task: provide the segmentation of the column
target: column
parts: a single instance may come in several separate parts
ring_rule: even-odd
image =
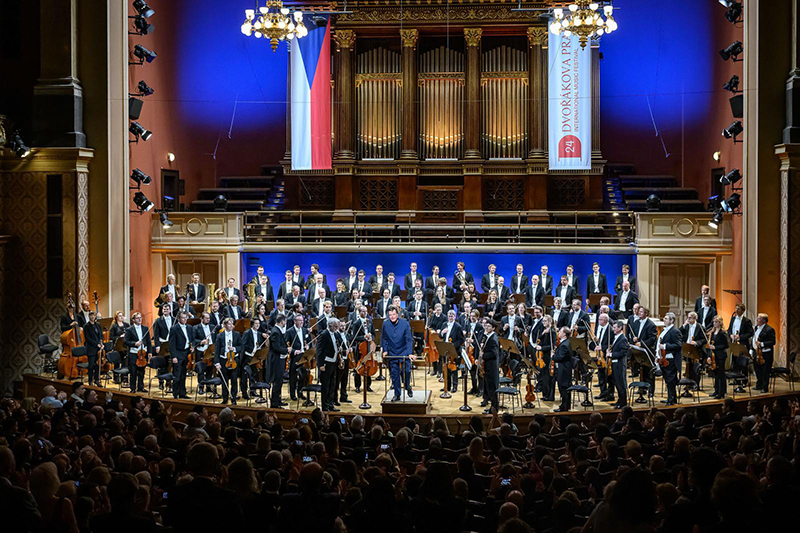
[[[529,27],[527,33],[529,46],[528,61],[528,78],[530,103],[529,108],[529,157],[543,157],[547,154],[548,100],[548,66],[547,55],[548,31],[546,27]]]
[[[351,30],[337,30],[334,35],[337,63],[335,88],[337,113],[337,119],[335,131],[335,146],[334,155],[335,159],[351,160],[355,158],[354,145],[354,123],[353,110],[354,88],[353,55],[356,38],[355,32]]]
[[[33,120],[34,138],[30,141],[37,146],[58,147],[86,147],[86,139],[83,129],[83,91],[78,75],[77,0],[40,0],[40,38],[41,42],[40,63],[40,77],[34,87],[34,107]]]
[[[482,28],[465,28],[464,33],[467,51],[465,79],[466,85],[465,126],[465,159],[482,159],[480,148],[481,121],[480,80],[481,73],[480,58],[480,49]]]
[[[402,44],[402,112],[403,117],[401,159],[412,160],[419,159],[416,149],[417,141],[417,66],[416,49],[419,33],[417,29],[401,29],[400,33]]]

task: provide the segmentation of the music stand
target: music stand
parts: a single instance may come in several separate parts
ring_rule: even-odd
[[[201,320],[202,319],[196,318],[187,318],[187,324],[191,326],[195,326],[199,324],[200,324]]]
[[[413,334],[420,334],[424,333],[425,329],[425,320],[409,320],[410,327]]]
[[[103,332],[104,331],[108,331],[113,323],[114,319],[115,318],[99,318],[98,317],[97,322],[101,327]]]
[[[605,297],[611,298],[610,294],[598,293],[590,293],[589,296],[589,303],[592,308],[598,307],[600,304],[600,300]]]
[[[193,312],[195,316],[201,315],[205,310],[205,304],[203,303],[199,303],[197,304],[190,304],[192,308]]]
[[[689,359],[693,362],[697,362],[702,357],[698,350],[697,346],[688,343],[684,343],[682,349],[682,357]]]
[[[647,350],[644,348],[639,347],[633,344],[630,344],[630,355],[633,362],[640,365],[640,381],[645,382],[644,376],[648,373],[653,366],[653,363]],[[644,397],[644,389],[640,388],[639,393],[639,397],[633,402],[638,403],[647,403],[647,401]]]
[[[343,320],[347,318],[347,307],[343,305],[337,305],[337,306],[333,308],[333,316],[336,316],[335,317]]]
[[[266,361],[268,355],[269,349],[269,343],[265,342],[263,347],[255,351],[249,363],[252,366],[260,362]]]
[[[458,357],[455,347],[452,343],[439,340],[435,340],[434,343],[439,353],[439,358],[442,363],[442,367],[444,379],[444,390],[439,398],[448,399],[452,397],[448,389],[449,387],[447,361]]]
[[[746,345],[739,343],[730,342],[729,347],[729,357],[727,361],[726,370],[730,368],[732,361],[738,361],[740,357],[747,357],[749,360],[749,351]]]
[[[238,332],[241,334],[250,329],[250,318],[241,318],[236,321],[234,327],[234,331]]]
[[[573,351],[579,354],[579,356],[582,360],[586,358],[590,359],[588,347],[585,338],[575,337],[569,337],[570,345]]]
[[[314,359],[316,354],[316,349],[313,347],[309,347],[305,351],[300,357],[297,362],[297,365],[303,365],[309,362]]]
[[[516,306],[517,305],[525,302],[525,295],[524,293],[516,294],[516,293],[511,295],[511,299],[513,299]]]
[[[509,339],[500,337],[499,342],[501,350],[505,350],[510,354],[521,355],[517,347],[515,342]]]
[[[409,291],[404,289],[401,289],[400,294],[401,300],[403,301],[407,301]]]

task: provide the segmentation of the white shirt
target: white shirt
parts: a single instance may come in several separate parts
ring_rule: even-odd
[[[165,316],[164,318],[166,326],[167,331],[171,330],[173,324],[172,321],[172,316]],[[161,342],[165,342],[169,339],[161,338],[158,340]]]
[[[193,293],[196,299],[198,297],[199,289],[198,284],[193,284]]]
[[[495,286],[495,274],[491,274],[490,272],[489,277],[490,288],[496,287]]]
[[[580,312],[573,312],[573,315],[571,323],[571,328],[576,326],[574,325],[576,325],[578,321],[580,316]]]
[[[639,330],[636,336],[637,338],[641,340],[641,334],[644,326],[647,319],[645,319],[639,321]]]
[[[376,274],[376,283],[380,288],[383,284],[383,277],[382,275],[378,276]]]
[[[611,355],[613,346],[616,344],[617,340],[624,336],[624,332],[619,334],[615,335],[610,347],[609,348],[609,354],[606,355]],[[612,356],[612,361],[616,360],[615,359],[614,360]]]
[[[389,300],[383,299],[385,300],[382,300],[383,304],[383,308],[382,315],[383,313],[383,318],[386,318],[389,304]]]
[[[167,292],[172,293],[174,298],[173,297],[173,301],[175,300],[177,295],[176,294],[174,285],[168,284],[167,287]]]
[[[319,302],[319,307],[318,314],[321,315],[322,315],[324,311],[323,312],[324,304],[324,300],[320,299]]]
[[[210,325],[208,324],[201,324],[202,328],[203,328],[204,338],[210,340],[211,335],[210,330]],[[205,351],[208,347],[208,345],[197,346],[197,351]]]
[[[752,345],[754,350],[758,347],[757,343],[760,335],[763,330],[764,326],[758,326],[755,331],[752,341]],[[762,352],[770,352],[772,348],[764,348],[763,347]]]
[[[598,293],[599,291],[599,273],[595,273],[593,274],[594,282],[594,292]]]
[[[516,315],[509,315],[508,325],[509,325],[508,337],[509,339],[513,339],[514,331],[514,327],[515,323]]]
[[[235,288],[230,287],[226,287],[225,292],[226,290],[227,295],[229,298],[233,295],[235,294]]]
[[[560,289],[560,297],[562,301],[562,302],[566,302],[568,294],[569,286],[570,285],[564,286],[562,285]]]
[[[300,351],[305,351],[304,346],[304,342],[302,328],[295,326],[295,327],[297,334],[297,338],[299,339],[300,343]]]
[[[444,342],[450,342],[450,332],[453,331],[453,324],[455,324],[455,322],[448,322],[447,325],[447,333],[445,333],[444,338]]]
[[[347,285],[348,287],[352,287],[358,280],[358,276],[355,277],[351,276],[347,279]]]
[[[630,291],[623,291],[621,295],[620,296],[618,303],[618,310],[625,310],[625,305],[629,292]]]
[[[597,337],[599,342],[599,346],[598,347],[602,348],[602,340],[604,335],[605,329],[608,325],[604,326],[599,326]]]
[[[336,337],[334,333],[329,330],[328,331],[334,348],[334,352],[333,357],[334,358],[326,357],[325,361],[328,362],[334,362],[337,360],[338,352],[338,344],[336,341]]]
[[[732,334],[734,335],[738,335],[741,327],[741,322],[742,318],[740,316],[736,315],[733,321],[732,330]]]
[[[570,286],[574,285],[573,284],[573,275],[571,274],[567,274],[568,284]]]
[[[658,338],[657,343],[657,352],[661,350],[663,348],[662,344],[662,340],[665,335],[673,326],[674,325],[669,325],[671,326],[665,326]],[[669,352],[666,353],[666,358],[668,359],[672,359],[673,355]]]
[[[254,329],[250,328],[254,339],[254,345],[253,352],[248,353],[245,355],[251,356],[253,355],[255,351],[258,347],[258,331]]]
[[[705,305],[702,309],[701,314],[701,323],[705,325],[706,321],[706,317],[710,309],[710,307],[705,307]]]
[[[261,294],[265,296],[267,295],[267,285],[263,284],[260,285],[261,289]]]
[[[689,326],[687,338],[689,340],[694,340],[695,330],[697,325],[696,321],[694,324],[689,324]]]
[[[134,331],[136,332],[137,336],[137,340],[141,342],[143,334],[142,331],[142,327],[143,326],[134,324]],[[130,351],[132,352],[130,353],[138,353],[138,352],[141,347],[133,346],[132,346]]]
[[[238,306],[231,306],[232,311],[234,316],[233,318],[236,320],[240,319],[239,318]]]
[[[224,343],[227,349],[225,350],[223,354],[223,358],[227,359],[227,355],[228,351],[233,349],[232,341],[233,337],[232,335],[232,331],[227,331],[227,329],[224,333],[225,336]]]
[[[517,293],[521,292],[521,279],[522,275],[518,273],[517,278],[517,287],[516,291]]]
[[[561,313],[563,312],[563,310],[559,308],[560,309],[554,309],[553,312],[552,319],[553,317],[554,326],[556,326]]]
[[[186,340],[185,344],[184,349],[188,349],[189,347],[189,343],[188,336],[185,324],[179,324],[179,326]]]

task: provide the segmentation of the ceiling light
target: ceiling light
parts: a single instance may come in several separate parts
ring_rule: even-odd
[[[727,8],[727,10],[725,15],[727,20],[732,23],[736,23],[739,19],[742,14],[743,8],[742,4],[738,1],[734,0],[720,0],[720,3]]]
[[[731,185],[736,183],[741,180],[742,177],[739,169],[734,169],[726,174],[720,177],[720,182],[725,186]]]
[[[133,6],[136,11],[145,18],[149,18],[155,14],[154,10],[148,6],[145,0],[136,0],[133,2]]]
[[[140,212],[146,212],[151,210],[155,205],[150,201],[147,198],[141,191],[135,193],[133,200]]]
[[[130,124],[129,131],[135,136],[137,141],[141,137],[145,141],[149,140],[152,135],[151,131],[147,130],[135,121]]]

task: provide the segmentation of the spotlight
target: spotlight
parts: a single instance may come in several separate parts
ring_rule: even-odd
[[[720,52],[719,52],[722,58],[727,61],[732,57],[734,61],[738,60],[738,56],[743,52],[743,46],[740,41],[736,41]]]
[[[723,212],[720,208],[714,212],[711,220],[708,222],[708,226],[714,229],[718,229],[719,225],[722,223],[723,217]]]
[[[144,80],[140,80],[137,85],[137,88],[139,92],[142,96],[148,96],[153,94],[154,90],[150,87],[147,84]]]
[[[133,201],[141,213],[149,211],[154,208],[154,204],[146,198],[146,196],[140,191],[135,193]]]
[[[734,169],[726,174],[720,177],[720,182],[725,186],[731,185],[736,183],[742,179],[741,173],[740,173],[739,169]]]
[[[134,8],[139,14],[145,18],[149,18],[155,14],[154,10],[149,7],[145,0],[136,0],[132,3]]]
[[[741,196],[737,193],[733,193],[729,198],[721,203],[721,208],[726,212],[732,212],[736,209],[741,205]]]
[[[10,143],[10,147],[17,157],[22,158],[26,158],[31,152],[30,148],[23,141],[19,132],[15,132],[12,137]]]
[[[726,14],[725,15],[727,20],[732,23],[736,23],[741,15],[743,10],[743,6],[739,1],[733,0],[719,0],[720,4],[727,8]]]
[[[170,162],[170,163],[175,161],[176,157],[174,153],[170,152],[168,152],[167,155],[167,161]]]
[[[161,212],[159,215],[160,221],[162,225],[163,229],[167,229],[172,226],[173,226],[173,222],[169,220],[168,216],[166,212]]]
[[[132,171],[131,175],[131,179],[140,185],[144,184],[146,185],[151,183],[151,177],[137,168]]]
[[[740,79],[738,75],[733,75],[728,82],[723,85],[723,89],[730,92],[734,93],[734,94],[738,92],[739,85]]]
[[[715,212],[719,210],[721,206],[722,199],[719,195],[715,195],[708,198],[708,212]]]
[[[722,131],[722,135],[726,138],[730,139],[732,137],[735,141],[737,136],[743,132],[743,127],[741,121],[738,120],[733,123],[727,128]]]
[[[136,137],[137,142],[141,135],[142,140],[147,141],[152,136],[152,132],[148,130],[141,126],[138,122],[135,121],[130,124],[129,131]]]
[[[148,23],[146,18],[142,15],[136,15],[134,18],[134,26],[136,30],[135,34],[142,35],[147,35],[153,32],[155,28],[154,25]]]
[[[224,195],[220,194],[215,198],[213,202],[215,211],[226,211],[227,209],[228,200]]]
[[[646,209],[648,212],[653,211],[659,211],[661,206],[661,201],[659,197],[655,194],[651,194],[646,201]]]
[[[171,196],[165,195],[162,198],[162,208],[166,211],[170,211],[174,209],[175,207],[175,198]]]
[[[146,60],[149,64],[155,59],[157,55],[155,52],[151,51],[139,44],[134,47],[133,53],[142,63]]]

